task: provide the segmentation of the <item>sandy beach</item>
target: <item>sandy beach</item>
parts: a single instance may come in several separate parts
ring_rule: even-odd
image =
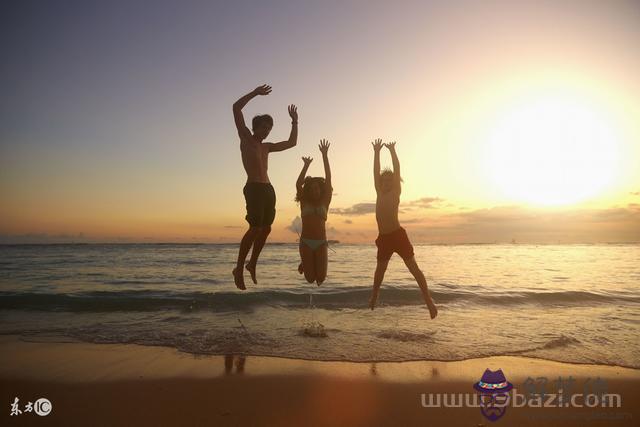
[[[0,345],[0,388],[4,404],[3,425],[260,425],[359,426],[436,425],[468,426],[491,425],[477,407],[423,407],[423,395],[442,393],[474,393],[472,386],[487,368],[494,370],[500,368],[515,388],[521,388],[527,378],[573,378],[580,387],[588,379],[606,380],[607,392],[621,395],[621,407],[559,408],[510,407],[498,422],[502,425],[625,426],[636,425],[640,416],[640,370],[608,366],[567,364],[536,359],[504,356],[449,362],[428,361],[385,363],[326,362],[264,357],[216,356],[196,356],[168,348],[118,344],[92,344],[73,342],[29,342],[14,336],[4,336]],[[10,409],[15,397],[19,398],[19,408],[42,397],[51,401],[52,409],[47,416],[38,416],[34,412],[11,416]]]

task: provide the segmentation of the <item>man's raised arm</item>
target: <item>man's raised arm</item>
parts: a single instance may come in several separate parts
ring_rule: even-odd
[[[382,139],[376,139],[372,144],[374,151],[374,166],[373,170],[374,176],[374,183],[376,191],[380,191],[380,151],[382,148]]]
[[[272,90],[271,86],[265,84],[256,88],[251,92],[245,95],[236,101],[233,105],[233,111],[234,119],[238,133],[241,139],[242,138],[250,136],[251,134],[245,123],[243,114],[242,109],[248,102],[256,96],[261,95],[268,95]]]
[[[395,148],[396,141],[385,144],[389,150],[392,158],[393,169],[394,175],[394,184],[399,191],[401,188],[400,164]]]
[[[290,136],[287,140],[276,143],[269,143],[269,151],[272,152],[284,151],[297,145],[298,127],[298,116],[297,109],[296,105],[292,104],[288,106],[288,111],[290,116],[292,120]]]

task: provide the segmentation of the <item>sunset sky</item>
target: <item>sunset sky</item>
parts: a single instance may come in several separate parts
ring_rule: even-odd
[[[287,104],[298,104],[300,129],[297,148],[271,156],[269,173],[279,201],[271,241],[296,242],[295,180],[302,165],[301,156],[312,155],[311,175],[323,174],[317,144],[322,137],[330,140],[334,195],[327,226],[329,237],[345,242],[372,242],[377,232],[373,209],[372,139],[396,140],[404,181],[400,219],[416,243],[507,242],[640,242],[640,1],[443,1],[439,2],[343,1],[69,1],[47,2],[24,0],[0,5],[0,42],[3,54],[0,77],[0,242],[238,242],[246,226],[242,190],[245,180],[231,109],[233,101],[263,83],[274,86],[271,95],[254,99],[244,110],[247,121],[257,113],[270,113],[276,120],[269,141],[286,140],[290,129]],[[383,152],[383,165],[391,164],[387,151]]]

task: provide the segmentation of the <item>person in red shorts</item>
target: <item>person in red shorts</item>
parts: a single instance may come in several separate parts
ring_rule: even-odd
[[[425,277],[416,262],[413,249],[406,232],[400,225],[398,217],[401,189],[400,167],[397,154],[395,150],[395,142],[383,144],[381,139],[376,139],[372,144],[374,151],[374,182],[377,195],[376,204],[376,217],[379,233],[376,243],[377,249],[377,262],[372,293],[369,303],[369,307],[373,310],[376,304],[380,288],[390,259],[393,253],[398,253],[402,258],[405,264],[414,277],[422,292],[424,300],[427,305],[432,319],[437,316],[438,311],[430,295]],[[380,167],[380,152],[383,146],[388,148],[392,158],[393,170],[387,169],[381,172]]]

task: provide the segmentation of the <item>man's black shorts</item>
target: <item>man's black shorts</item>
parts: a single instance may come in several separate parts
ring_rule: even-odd
[[[247,214],[245,218],[250,225],[256,227],[270,226],[273,222],[275,218],[275,210],[276,196],[273,186],[269,183],[248,182],[244,187],[243,192],[245,197]]]

